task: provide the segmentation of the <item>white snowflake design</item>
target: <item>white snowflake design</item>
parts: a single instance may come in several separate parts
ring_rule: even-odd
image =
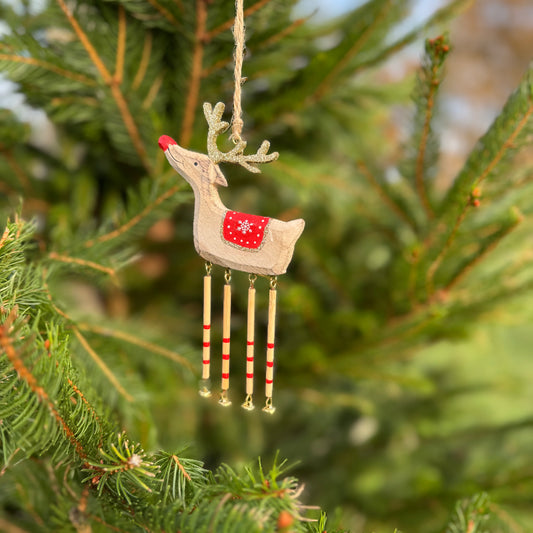
[[[249,232],[251,233],[252,231],[252,227],[254,224],[250,222],[247,219],[239,222],[239,225],[237,229],[239,231],[244,235]]]

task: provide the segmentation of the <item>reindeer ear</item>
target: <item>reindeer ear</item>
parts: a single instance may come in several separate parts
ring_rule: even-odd
[[[212,183],[225,187],[229,186],[228,185],[225,177],[222,173],[218,165],[212,164],[210,167],[209,171],[210,175],[210,179]]]

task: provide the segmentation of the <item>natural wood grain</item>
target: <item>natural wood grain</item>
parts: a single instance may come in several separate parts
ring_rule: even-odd
[[[161,136],[160,145],[173,168],[191,185],[195,196],[194,231],[194,243],[198,254],[206,260],[224,267],[255,274],[275,276],[285,273],[293,255],[294,247],[304,228],[305,223],[303,219],[298,219],[287,222],[270,218],[261,248],[252,250],[235,246],[224,239],[222,235],[222,227],[228,209],[224,206],[218,194],[217,187],[228,185],[219,167],[212,162],[208,156],[181,148],[174,140],[167,136]]]
[[[255,331],[255,296],[256,290],[252,283],[249,288],[248,295],[247,327],[246,373],[246,394],[252,396],[254,389],[254,353]]]
[[[207,274],[204,278],[204,291],[203,314],[203,352],[202,363],[203,361],[202,379],[206,380],[210,378],[210,349],[211,327],[211,275]]]
[[[267,399],[272,398],[273,394],[274,363],[275,343],[276,310],[277,298],[277,290],[272,287],[269,291],[268,324],[267,329],[266,375],[265,384],[265,395]]]
[[[220,402],[224,405],[229,405],[229,401],[227,398],[227,393],[229,389],[230,361],[230,347],[231,325],[231,285],[228,280],[224,286],[223,307],[223,316],[222,361],[222,371],[221,386],[222,394]]]

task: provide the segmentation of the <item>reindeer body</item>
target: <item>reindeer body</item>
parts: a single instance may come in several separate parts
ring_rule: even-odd
[[[240,238],[234,242],[225,238],[224,224],[233,213],[224,206],[217,191],[217,186],[227,186],[227,182],[218,165],[214,164],[208,156],[181,148],[173,139],[163,135],[158,142],[172,167],[191,185],[195,198],[194,227],[194,244],[199,255],[206,260],[223,267],[261,275],[276,276],[285,273],[293,255],[294,247],[304,228],[305,223],[303,219],[298,219],[287,222],[266,217],[251,223],[241,215]],[[262,220],[265,220],[265,227],[261,227],[260,237],[262,242],[255,247],[246,248],[246,238],[253,238],[260,234],[255,233]]]

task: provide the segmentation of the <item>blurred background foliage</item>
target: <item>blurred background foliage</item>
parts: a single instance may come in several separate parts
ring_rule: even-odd
[[[236,274],[232,340],[232,408],[225,409],[197,395],[201,334],[201,289],[203,266],[192,245],[193,196],[156,148],[159,134],[171,135],[184,145],[204,153],[206,129],[200,103],[232,100],[232,1],[135,1],[58,2],[0,2],[0,67],[6,80],[0,109],[0,191],[5,217],[19,208],[23,217],[37,221],[40,261],[51,270],[50,291],[120,381],[132,402],[108,384],[95,363],[73,339],[72,358],[130,434],[147,449],[172,449],[185,444],[210,467],[247,464],[260,454],[267,462],[278,452],[296,464],[292,472],[306,485],[305,501],[323,507],[344,528],[356,531],[443,532],[457,501],[487,491],[493,503],[478,500],[494,515],[490,531],[526,532],[533,528],[532,406],[531,253],[531,72],[526,73],[532,42],[533,11],[529,2],[485,0],[435,3],[381,0],[346,3],[346,11],[329,18],[327,5],[314,15],[309,5],[276,0],[249,2],[244,94],[245,134],[251,148],[267,137],[282,157],[257,176],[225,165],[229,188],[220,192],[225,204],[234,209],[288,219],[303,216],[307,224],[288,274],[280,279],[274,417],[238,408],[243,391],[247,276]],[[258,345],[265,340],[267,285],[258,280]],[[85,47],[68,13],[77,20],[94,46],[93,53]],[[475,531],[459,519],[448,526],[450,533]],[[222,271],[214,278],[214,294],[222,294]],[[215,298],[214,319],[220,319],[221,298]],[[88,263],[102,265],[112,276],[93,270]],[[169,354],[184,356],[196,371]]]

